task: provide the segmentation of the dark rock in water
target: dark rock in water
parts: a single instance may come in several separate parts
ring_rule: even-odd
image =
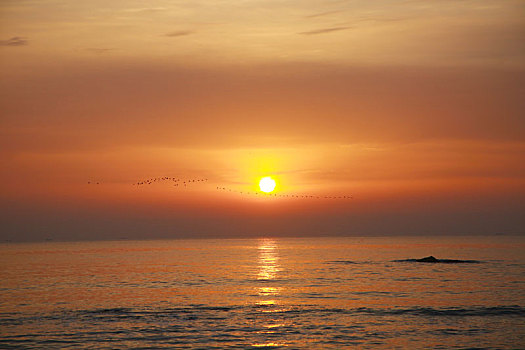
[[[419,259],[415,259],[417,263],[418,262],[424,262],[435,263],[439,262],[439,260],[432,256],[430,256],[423,258]]]
[[[445,259],[438,259],[432,256],[422,258],[418,259],[414,259],[396,260],[396,262],[411,262],[432,263],[447,263],[451,264],[464,263],[480,263],[480,261],[474,260],[465,260]]]

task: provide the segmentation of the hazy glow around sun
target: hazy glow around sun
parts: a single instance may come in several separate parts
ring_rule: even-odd
[[[263,192],[268,193],[272,192],[275,188],[276,187],[276,183],[275,180],[270,177],[262,177],[259,183],[260,190]]]

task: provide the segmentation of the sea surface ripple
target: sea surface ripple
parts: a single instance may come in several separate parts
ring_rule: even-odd
[[[138,241],[8,244],[1,245],[0,349],[156,349],[160,348],[195,349],[397,349],[420,348],[447,349],[521,349],[525,343],[525,241],[519,237],[396,237],[392,238],[329,238]],[[430,255],[442,258],[476,260],[480,264],[430,264],[405,262]]]

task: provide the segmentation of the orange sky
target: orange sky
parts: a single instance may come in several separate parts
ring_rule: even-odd
[[[0,201],[3,240],[144,238],[278,235],[459,234],[524,233],[525,185],[525,22],[523,1],[496,0],[466,1],[277,1],[148,1],[97,1],[70,2],[47,0],[39,1],[5,1],[0,4],[0,137],[1,172]],[[353,196],[353,200],[272,198],[237,193],[256,190],[258,178],[269,175],[276,178],[278,195]],[[182,189],[167,183],[138,187],[131,184],[141,179],[167,176],[181,178],[209,178],[207,182]],[[99,186],[87,185],[88,181],[100,182]],[[233,190],[218,191],[217,186]]]

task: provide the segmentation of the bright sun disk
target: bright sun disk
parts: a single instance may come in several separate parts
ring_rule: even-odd
[[[275,188],[276,186],[276,182],[270,177],[264,177],[260,180],[259,184],[260,190],[263,192],[268,193],[272,192]]]

